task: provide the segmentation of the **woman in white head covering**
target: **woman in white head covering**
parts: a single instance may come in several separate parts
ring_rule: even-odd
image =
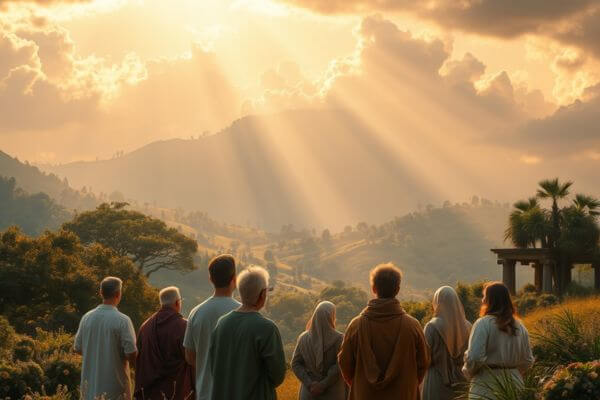
[[[308,322],[306,330],[299,336],[292,360],[292,369],[294,373],[301,382],[299,400],[344,400],[346,396],[346,388],[337,363],[337,357],[343,338],[343,334],[335,330],[335,305],[327,300],[318,304],[311,318]]]
[[[467,380],[462,372],[464,354],[468,346],[471,323],[466,320],[463,306],[457,294],[453,288],[448,286],[443,286],[437,290],[432,301],[433,311],[433,318],[425,327],[425,336],[431,351],[432,361],[423,382],[423,400],[448,400],[457,398],[462,390],[461,385],[465,384]]]

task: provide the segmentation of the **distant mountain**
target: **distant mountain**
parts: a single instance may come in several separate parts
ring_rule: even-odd
[[[66,208],[82,210],[94,208],[99,202],[94,195],[86,191],[83,193],[71,188],[67,179],[60,179],[54,174],[41,171],[38,167],[30,165],[10,156],[0,150],[0,177],[11,178],[15,178],[18,187],[28,193],[44,193]]]
[[[228,222],[254,225],[273,230],[289,223],[306,226],[342,228],[345,224],[364,220],[380,223],[414,209],[420,202],[443,201],[394,152],[387,148],[372,130],[354,117],[342,111],[291,111],[271,116],[251,116],[236,121],[228,128],[214,135],[188,140],[179,139],[157,142],[115,159],[91,162],[78,162],[46,168],[79,187],[92,184],[96,190],[108,192],[118,190],[130,198],[153,200],[165,207],[207,211],[215,219]]]

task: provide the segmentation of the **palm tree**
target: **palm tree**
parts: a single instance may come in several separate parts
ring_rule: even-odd
[[[577,210],[579,210],[583,212],[587,211],[588,215],[595,217],[600,215],[600,200],[593,197],[581,194],[576,194],[575,199],[573,199],[573,204]]]
[[[558,206],[558,200],[564,198],[569,195],[569,188],[572,186],[573,182],[569,181],[561,183],[558,178],[548,180],[539,181],[539,187],[537,191],[537,197],[541,199],[552,199],[552,208],[551,213],[552,229],[548,244],[550,248],[555,248],[560,235],[560,210]]]
[[[541,208],[536,197],[532,197],[527,200],[523,200],[519,201],[514,204],[514,209],[509,218],[509,225],[505,232],[505,240],[510,240],[517,247],[525,248],[531,246],[535,248],[538,241],[540,241],[542,248],[547,247],[548,243],[547,237],[550,230],[549,221],[546,211]]]

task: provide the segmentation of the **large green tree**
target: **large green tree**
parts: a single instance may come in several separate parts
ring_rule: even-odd
[[[37,239],[24,235],[17,227],[12,227],[0,234],[0,315],[4,315],[18,331],[32,333],[38,327],[47,330],[56,330],[62,327],[68,332],[75,333],[81,316],[99,303],[99,284],[102,278],[110,275],[119,277],[124,281],[123,299],[119,308],[128,315],[137,327],[156,307],[157,293],[128,258],[119,256],[113,251],[98,244],[83,247],[76,235],[69,231],[47,232]]]
[[[70,222],[64,224],[62,228],[72,231],[80,238],[82,243],[86,245],[98,243],[111,249],[120,256],[129,257],[138,266],[139,270],[148,276],[161,269],[166,269],[184,271],[191,271],[195,269],[193,260],[197,250],[197,242],[180,233],[175,228],[170,228],[162,221],[139,212],[126,209],[127,203],[120,202],[108,204],[103,202],[96,210],[85,212],[78,215]]]

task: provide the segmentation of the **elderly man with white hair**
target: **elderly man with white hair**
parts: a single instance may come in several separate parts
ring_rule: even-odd
[[[275,388],[283,382],[286,370],[285,357],[280,333],[274,322],[262,316],[259,312],[264,306],[267,300],[269,273],[261,267],[252,266],[238,274],[237,285],[242,302],[240,307],[220,318],[212,334],[209,359],[213,377],[211,400],[269,400],[276,399]]]
[[[182,300],[178,287],[171,286],[163,289],[159,292],[160,309],[141,325],[137,340],[138,350],[134,398],[147,400],[180,399],[193,398],[194,386],[194,372],[192,367],[186,363],[183,342],[187,321],[181,316]]]
[[[100,283],[100,294],[103,303],[87,313],[81,319],[74,343],[74,351],[82,355],[81,386],[80,384],[81,399],[90,400],[101,398],[108,400],[118,399],[123,400],[131,400],[131,390],[129,372],[129,363],[135,364],[137,352],[133,325],[129,317],[118,311],[117,307],[121,301],[122,291],[122,280],[116,277],[106,277]]]

